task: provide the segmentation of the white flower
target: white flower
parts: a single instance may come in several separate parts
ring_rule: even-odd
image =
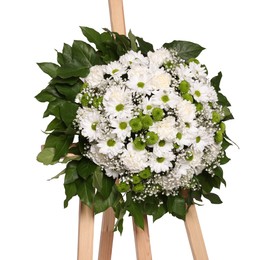
[[[165,154],[172,151],[173,147],[173,143],[172,142],[168,142],[164,140],[162,140],[158,141],[154,146],[153,144],[153,154],[159,157],[161,157]]]
[[[193,170],[194,174],[196,174],[196,175],[201,173],[205,167],[205,165],[203,162],[203,155],[204,155],[203,151],[190,149],[187,149],[184,153],[179,155],[177,162],[183,166],[183,169],[187,169],[187,172],[189,169]]]
[[[79,125],[80,131],[81,129],[81,134],[85,137],[91,142],[95,140],[99,137],[100,137],[101,130],[99,127],[99,123],[101,118],[100,115],[99,111],[93,108],[79,108],[77,112],[77,117]]]
[[[86,154],[86,156],[92,160],[95,164],[104,166],[108,166],[109,164],[110,158],[109,160],[108,156],[99,152],[99,147],[98,147],[95,145],[91,145],[90,149]]]
[[[153,104],[161,108],[176,108],[177,104],[182,101],[182,98],[179,96],[173,91],[158,90],[160,91],[155,91],[153,92],[154,94],[151,98],[150,100],[154,103]]]
[[[175,156],[173,152],[168,152],[164,154],[165,155],[160,157],[155,155],[150,157],[149,168],[150,166],[151,171],[153,171],[157,173],[169,171],[168,170],[173,167],[172,161],[175,159]]]
[[[116,134],[117,138],[123,141],[127,138],[125,137],[130,137],[131,133],[131,128],[129,124],[129,119],[127,118],[117,118],[115,119],[111,119],[111,127],[115,128],[111,131],[112,134]]]
[[[176,69],[175,71],[178,76],[180,80],[180,81],[185,80],[189,82],[190,83],[194,82],[193,81],[192,78],[195,76],[187,64],[185,67],[183,64],[180,64]]]
[[[148,56],[150,63],[150,67],[158,67],[162,66],[165,62],[173,58],[172,57],[172,56],[168,50],[164,48],[160,48],[154,52],[148,52],[147,56]]]
[[[112,136],[107,136],[106,139],[99,141],[97,145],[99,148],[99,152],[103,154],[105,154],[110,158],[112,158],[122,152],[124,145],[120,140],[116,139],[115,138],[115,137],[111,135]]]
[[[116,81],[120,80],[122,75],[126,73],[126,71],[122,64],[121,63],[117,61],[114,61],[105,66],[104,71],[106,73],[112,76]]]
[[[152,75],[151,79],[149,83],[150,84],[152,89],[155,90],[169,90],[171,89],[170,85],[171,83],[171,79],[172,79],[170,74],[166,72],[162,69],[159,69],[155,71],[152,71]],[[154,76],[153,74],[154,72]]]
[[[103,104],[108,115],[108,116],[115,117],[130,117],[132,112],[133,107],[132,102],[132,98],[130,90],[126,89],[124,89],[120,86],[114,85],[107,89],[103,99]]]
[[[118,178],[118,176],[122,173],[120,172],[119,172],[110,168],[106,167],[105,170],[105,174],[109,177],[113,177],[114,179]]]
[[[190,62],[188,66],[195,78],[197,78],[202,81],[203,80],[205,81],[207,77],[207,72],[205,66],[204,66],[200,64],[198,64],[194,62]]]
[[[156,122],[151,126],[150,126],[149,130],[154,132],[158,134],[160,140],[163,140],[170,141],[174,140],[178,131],[175,125],[176,124],[175,119],[174,117],[170,116],[167,117],[162,120],[163,121]]]
[[[139,52],[135,52],[131,50],[132,51],[130,51],[124,55],[120,57],[119,61],[126,67],[127,67],[135,65],[140,65],[147,66],[149,62],[147,58],[142,55],[140,51]]]
[[[94,65],[96,66],[91,67],[88,75],[84,80],[88,85],[91,88],[95,88],[93,87],[97,86],[103,82],[104,78],[104,70],[105,66],[98,65]]]
[[[132,173],[140,172],[141,171],[148,167],[148,155],[146,150],[141,151],[135,150],[132,143],[130,143],[127,145],[127,149],[125,149],[120,157],[121,160],[125,168],[126,169]]]
[[[157,106],[153,104],[152,100],[147,97],[146,98],[145,96],[140,104],[140,109],[143,110],[143,113],[146,114],[150,115],[152,112],[153,108],[157,107]]]
[[[201,125],[198,129],[197,127],[197,132],[196,137],[193,141],[193,146],[195,150],[199,151],[203,151],[205,148],[205,147],[214,143],[214,135],[213,131],[202,126]]]
[[[189,123],[193,121],[195,119],[196,115],[196,109],[195,105],[190,102],[186,100],[181,100],[177,105],[176,109],[176,113],[180,122],[187,123],[185,122]]]
[[[138,66],[132,66],[132,67],[128,72],[128,80],[126,83],[127,86],[132,90],[136,92],[142,93],[151,94],[151,90],[150,79],[151,75],[150,70],[146,67],[136,65]]]
[[[205,151],[204,158],[203,158],[207,163],[208,164],[212,164],[218,157],[221,152],[222,148],[220,144],[213,143],[213,144],[207,146]]]
[[[191,85],[190,92],[192,96],[193,94],[194,99],[198,102],[215,102],[218,100],[217,95],[213,87],[207,84],[200,82],[193,82],[195,83]]]

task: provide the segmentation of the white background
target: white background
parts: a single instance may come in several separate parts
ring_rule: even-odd
[[[144,0],[137,1],[125,0],[125,13],[127,29],[153,43],[157,49],[164,43],[176,39],[193,41],[207,48],[198,58],[208,66],[210,75],[214,77],[221,69],[223,76],[221,88],[232,104],[232,111],[236,119],[228,123],[228,134],[239,144],[240,148],[231,147],[228,154],[233,159],[224,169],[227,186],[218,192],[224,202],[222,205],[211,205],[207,201],[203,207],[198,207],[198,213],[210,260],[244,260],[277,259],[276,242],[277,225],[276,200],[276,184],[277,180],[276,159],[276,105],[277,51],[276,28],[277,18],[273,0],[240,0],[226,1],[216,0],[172,1]],[[110,28],[107,0],[50,0],[46,1],[22,0],[1,1],[0,8],[0,92],[1,96],[0,107],[1,168],[0,189],[0,260],[76,260],[77,243],[78,199],[73,199],[67,209],[63,209],[64,194],[62,180],[47,182],[47,179],[56,174],[61,167],[43,166],[36,162],[35,158],[45,137],[41,130],[45,129],[48,120],[41,117],[46,105],[36,101],[34,97],[48,82],[49,78],[40,71],[35,62],[47,61],[55,62],[56,54],[54,49],[61,50],[64,42],[71,44],[74,39],[84,39],[78,26],[88,26],[100,30],[104,27]],[[182,259],[192,259],[183,222],[169,216],[150,226],[153,260]],[[135,260],[135,250],[130,219],[127,219],[123,236],[115,235],[113,260]],[[96,216],[95,248],[97,248],[101,217]]]

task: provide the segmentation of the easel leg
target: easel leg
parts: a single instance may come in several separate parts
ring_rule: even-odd
[[[208,257],[201,229],[196,210],[195,205],[191,205],[188,211],[186,218],[185,224],[189,241],[193,256],[194,260],[208,260]]]
[[[145,216],[144,219],[144,230],[136,226],[133,219],[133,222],[134,235],[136,250],[137,260],[152,260],[151,248],[150,244],[149,229],[148,225],[147,216]]]
[[[93,258],[93,242],[94,222],[94,214],[92,209],[85,205],[80,201],[79,219],[79,223],[78,244],[78,260],[92,260]]]
[[[98,260],[111,260],[113,241],[114,233],[114,229],[115,217],[114,212],[112,208],[108,208],[103,214],[102,221],[101,235],[99,249]]]

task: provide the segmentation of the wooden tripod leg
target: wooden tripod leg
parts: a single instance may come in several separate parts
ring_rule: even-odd
[[[120,34],[126,34],[125,21],[124,15],[123,0],[109,0],[109,2],[110,18],[112,31],[116,32]]]
[[[186,217],[185,224],[189,241],[193,256],[194,260],[208,260],[208,257],[201,229],[196,210],[195,205],[191,205],[189,209]]]
[[[92,209],[85,205],[80,201],[79,218],[79,223],[78,244],[78,260],[92,260],[93,258],[93,242],[94,222],[94,214]]]
[[[112,208],[108,208],[103,214],[102,221],[101,235],[99,249],[98,260],[110,260],[112,255],[112,249],[114,233],[114,229],[115,217],[114,212]]]
[[[150,244],[149,229],[148,225],[147,216],[144,216],[144,230],[135,225],[134,218],[133,221],[134,236],[136,249],[137,260],[152,260],[151,248]]]

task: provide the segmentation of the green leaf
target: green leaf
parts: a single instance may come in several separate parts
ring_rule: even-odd
[[[97,214],[103,212],[110,207],[114,207],[114,205],[118,203],[118,202],[122,197],[115,187],[113,187],[112,191],[109,196],[108,198],[104,198],[98,191],[96,195],[95,194],[94,204],[94,208],[95,214]]]
[[[220,91],[220,83],[222,78],[222,74],[220,71],[217,76],[213,77],[211,80],[211,84],[215,89],[217,92]]]
[[[65,169],[63,170],[56,175],[49,179],[47,180],[49,181],[54,179],[58,179],[61,175],[65,174]]]
[[[228,100],[222,93],[218,93],[218,103],[223,106],[227,106],[225,107],[231,106],[230,102]]]
[[[57,77],[57,78],[52,79],[49,84],[52,85],[60,84],[64,84],[72,86],[79,82],[79,83],[81,82],[82,83],[78,77],[73,77],[64,79],[62,78]]]
[[[225,122],[227,120],[234,119],[234,118],[229,108],[227,107],[223,107],[224,117]]]
[[[132,34],[134,33],[131,32],[131,29],[128,34],[129,40],[130,38],[131,45],[131,49],[136,52],[137,52],[138,48],[136,41],[137,41],[136,36]]]
[[[79,41],[75,40],[72,47],[72,56],[74,60],[78,61],[79,64],[88,67],[86,68],[90,68],[92,66],[100,63],[99,61],[99,57],[96,53],[92,46],[82,41]]]
[[[153,51],[152,52],[154,51],[153,45],[150,43],[143,40],[145,39],[138,37],[135,38],[137,39],[139,46],[139,50],[140,50],[142,54],[146,55],[149,51]]]
[[[74,102],[77,94],[80,93],[82,86],[82,84],[80,84],[80,81],[72,86],[68,85],[55,85],[56,88],[59,93],[65,96],[66,99],[72,102]]]
[[[226,152],[224,152],[224,156],[220,159],[220,164],[222,165],[228,163],[231,159],[227,157]]]
[[[231,145],[233,145],[231,143],[226,140],[226,138],[224,138],[222,143],[222,147],[224,151],[225,150]]]
[[[62,106],[60,108],[60,114],[61,118],[63,121],[67,126],[71,125],[73,121],[76,117],[76,114],[79,107],[77,104],[69,102],[64,102]]]
[[[112,191],[112,189],[115,183],[115,181],[112,177],[108,177],[108,176],[104,174],[103,176],[102,183],[102,189],[100,191],[101,195],[105,198],[107,198],[110,194]]]
[[[91,208],[92,206],[94,191],[94,189],[92,185],[92,179],[90,178],[86,179],[88,180],[78,179],[78,181],[76,183],[77,189],[77,193],[81,201],[89,207]]]
[[[172,49],[176,51],[179,57],[186,60],[191,58],[195,58],[206,48],[204,48],[201,46],[192,42],[186,41],[177,41],[175,40],[170,43],[166,43],[162,46],[168,49]]]
[[[87,179],[89,176],[93,175],[94,172],[97,166],[90,160],[84,157],[79,161],[77,168],[78,175],[82,177],[83,179]]]
[[[69,184],[75,182],[79,177],[77,171],[77,163],[75,162],[69,162],[67,165],[66,170],[65,168],[65,173],[64,184]]]
[[[155,221],[159,219],[165,214],[167,213],[167,211],[164,205],[162,203],[153,214],[153,221]]]
[[[61,130],[65,130],[66,128],[63,122],[57,118],[54,118],[48,125],[46,129],[46,131]]]
[[[81,25],[80,29],[81,28],[83,34],[87,39],[90,42],[95,44],[97,48],[97,49],[101,50],[102,49],[102,45],[101,34],[95,30],[91,28],[87,27],[82,27]]]
[[[55,155],[55,148],[49,147],[50,148],[45,148],[39,153],[37,157],[37,161],[38,161],[44,164],[44,165],[48,165],[52,163],[53,161],[53,159]]]
[[[65,190],[66,198],[64,201],[64,207],[65,209],[68,205],[68,203],[71,199],[73,197],[76,195],[77,195],[77,188],[75,183],[71,183],[69,184],[65,184],[64,186]]]
[[[174,216],[180,219],[184,219],[186,215],[186,203],[184,198],[183,197],[175,196],[168,196],[167,202],[167,206],[169,213],[170,213]]]
[[[59,68],[58,71],[58,75],[62,78],[80,77],[84,78],[88,75],[89,71],[89,69],[87,65],[81,65],[76,61],[72,62],[72,63]]]
[[[211,193],[207,193],[209,194],[203,194],[203,196],[207,199],[213,204],[221,204],[222,202],[220,198],[217,194]]]
[[[54,86],[48,85],[50,86],[48,86],[44,89],[37,95],[34,97],[40,102],[50,102],[55,100],[60,97],[59,93],[57,91]]]
[[[50,63],[45,62],[41,63],[37,63],[41,70],[50,76],[50,77],[55,78],[57,75],[57,71],[59,67],[59,66],[53,63]]]
[[[69,135],[51,133],[47,138],[45,144],[44,148],[48,148],[50,147],[55,148],[55,155],[53,159],[53,161],[56,161],[67,154],[69,147],[72,143],[73,139],[74,136],[67,136]]]
[[[210,174],[206,172],[202,172],[202,173],[196,176],[196,177],[201,185],[203,192],[204,190],[207,194],[208,193],[212,190],[213,186],[211,185],[212,181],[212,178]]]
[[[141,208],[141,205],[133,201],[134,202],[130,203],[127,207],[127,209],[130,213],[132,217],[133,216],[135,224],[142,229],[144,229],[144,217],[143,212]]]
[[[193,191],[191,191],[191,196],[192,198],[197,200],[198,201],[202,202],[201,195],[202,197],[202,195],[201,191],[197,190]]]
[[[93,175],[93,184],[96,189],[100,191],[101,191],[103,186],[102,187],[103,175],[104,175],[103,172],[102,172],[100,167],[99,166],[97,167],[96,168]]]
[[[66,101],[65,101],[61,99],[56,99],[56,100],[49,102],[49,103],[43,115],[43,117],[48,117],[49,115],[53,115],[59,119],[61,119],[60,113],[60,109]]]

